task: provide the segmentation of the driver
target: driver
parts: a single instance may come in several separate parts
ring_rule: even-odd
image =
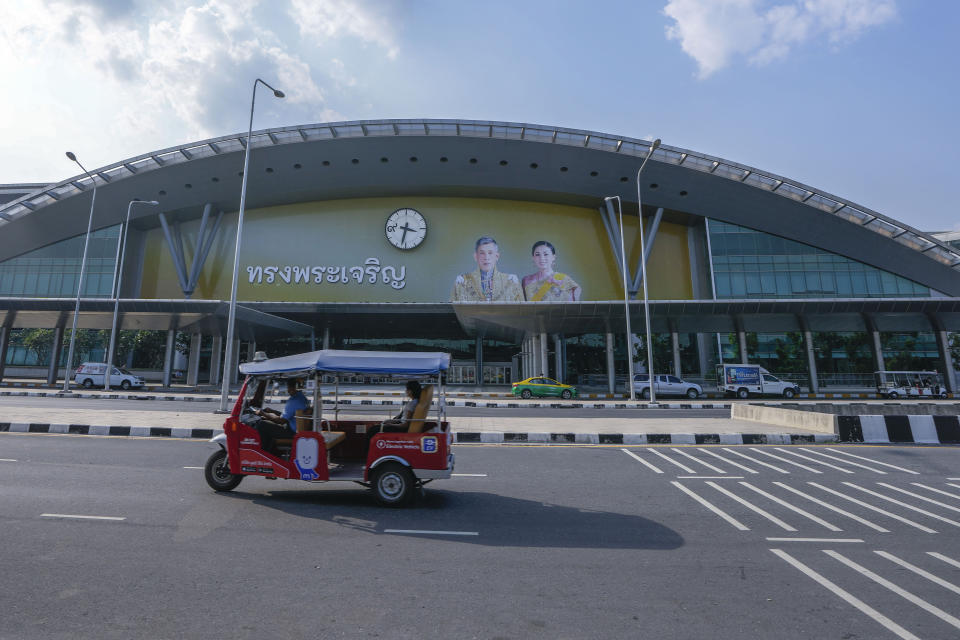
[[[309,408],[309,402],[303,393],[299,390],[298,379],[287,379],[287,391],[289,395],[282,412],[268,407],[252,410],[253,413],[261,418],[256,427],[261,436],[262,449],[267,450],[272,450],[275,439],[294,436],[296,432],[296,411]]]

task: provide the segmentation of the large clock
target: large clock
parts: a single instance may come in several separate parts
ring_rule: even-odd
[[[419,212],[410,208],[402,208],[393,212],[388,218],[385,225],[385,233],[389,243],[402,250],[408,250],[417,247],[424,241],[427,231],[427,225],[424,216]]]

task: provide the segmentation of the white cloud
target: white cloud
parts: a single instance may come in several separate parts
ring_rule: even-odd
[[[336,60],[323,59],[316,45],[320,36],[332,52],[345,41],[356,40],[364,44],[364,55],[385,60],[398,54],[398,45],[390,24],[362,0],[179,0],[165,2],[108,0],[4,0],[0,10],[0,66],[11,71],[8,83],[27,88],[0,101],[0,120],[18,123],[17,130],[0,143],[0,157],[13,155],[11,151],[62,156],[62,145],[97,150],[97,160],[87,151],[88,168],[155,149],[193,140],[245,130],[253,80],[260,77],[286,92],[282,103],[259,90],[256,127],[344,118],[327,104],[328,89],[345,90],[357,85],[350,69],[368,60],[341,54]],[[46,178],[50,171],[36,172],[42,161],[24,163],[35,174],[18,176],[20,167],[1,166],[3,182]],[[56,144],[57,151],[37,149],[47,143]]]
[[[665,28],[668,39],[679,41],[682,50],[697,62],[699,78],[705,78],[733,63],[735,59],[744,58],[752,64],[763,65],[785,57],[794,48],[822,37],[835,46],[854,40],[865,30],[887,23],[896,17],[895,0],[795,0],[791,2],[764,0],[669,0],[663,11],[673,22]]]

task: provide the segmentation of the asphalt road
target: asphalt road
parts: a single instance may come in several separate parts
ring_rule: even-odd
[[[447,415],[453,417],[478,417],[489,416],[510,417],[601,418],[605,417],[624,418],[730,418],[730,409],[644,409],[536,408],[459,407],[447,406]],[[117,399],[10,396],[0,397],[0,407],[37,407],[46,406],[59,409],[83,409],[109,411],[114,410],[136,410],[165,411],[181,413],[213,413],[219,406],[213,402]],[[341,409],[348,414],[363,410],[380,417],[396,414],[401,406],[346,405]],[[274,402],[268,402],[270,406],[281,407],[284,400],[278,396]]]
[[[317,484],[248,478],[232,493],[216,494],[205,485],[200,469],[213,446],[204,442],[0,433],[0,567],[0,638],[483,638],[957,638],[960,627],[960,449],[944,447],[562,447],[456,446],[458,477],[430,484],[423,498],[404,510],[378,508],[367,490],[355,484]]]

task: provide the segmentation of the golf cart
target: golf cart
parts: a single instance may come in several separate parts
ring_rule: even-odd
[[[875,371],[875,377],[877,392],[882,396],[892,399],[903,397],[908,398],[948,398],[947,389],[943,382],[942,376],[937,371]]]
[[[224,432],[211,439],[220,446],[209,458],[205,467],[205,480],[215,491],[231,491],[248,475],[315,482],[350,481],[372,488],[378,501],[385,506],[400,506],[406,503],[413,492],[432,480],[451,477],[454,466],[450,425],[445,419],[444,372],[449,368],[450,356],[446,353],[347,351],[342,350],[323,350],[242,364],[239,369],[246,377],[232,412],[223,425]],[[340,419],[339,385],[341,376],[371,375],[379,379],[417,380],[422,382],[422,391],[412,417],[399,432],[369,433],[382,424],[383,419]],[[276,438],[270,451],[264,449],[252,409],[263,407],[265,396],[271,385],[290,380],[305,380],[308,390],[312,387],[312,408],[296,412],[297,431],[288,438]],[[324,378],[334,380],[334,396],[330,413],[325,415],[321,387]],[[435,418],[428,416],[436,388]]]

